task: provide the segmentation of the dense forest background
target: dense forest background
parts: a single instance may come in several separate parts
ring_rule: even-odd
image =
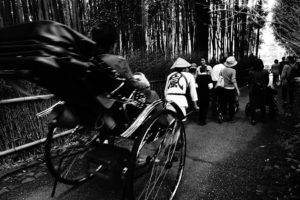
[[[277,3],[274,9],[274,14],[273,21],[272,23],[275,37],[277,38],[279,42],[285,46],[291,53],[299,56],[300,54],[300,1],[298,0],[277,0]]]
[[[209,62],[213,64],[217,62],[222,58],[231,55],[235,55],[238,60],[251,54],[258,55],[258,49],[260,42],[261,29],[264,24],[266,13],[263,8],[265,3],[263,0],[121,0],[50,0],[46,1],[38,0],[0,0],[0,27],[26,22],[38,20],[51,20],[63,23],[88,36],[92,26],[100,21],[105,21],[112,22],[117,28],[119,33],[118,50],[116,52],[133,59],[137,62],[132,64],[133,68],[139,70],[141,67],[145,71],[155,67],[164,69],[171,64],[165,61],[171,60],[177,56],[182,56],[193,62],[199,62],[201,57],[207,58]]]
[[[261,43],[261,32],[266,20],[265,6],[268,0],[45,0],[0,0],[0,28],[21,23],[39,20],[53,20],[67,25],[87,36],[94,25],[101,21],[107,21],[114,24],[119,33],[117,53],[126,57],[133,71],[143,71],[150,80],[164,80],[174,59],[179,56],[185,58],[189,61],[199,64],[201,57],[206,58],[211,66],[220,61],[224,58],[233,54],[240,63],[236,66],[239,85],[242,86],[249,69],[249,60],[255,56],[259,56],[259,47]],[[44,122],[36,119],[35,114],[52,104],[57,100],[52,100],[34,103],[26,102],[20,105],[11,104],[2,108],[0,119],[1,123],[0,130],[0,150],[6,150],[44,137],[46,130]],[[276,0],[278,3],[274,10],[274,20],[273,24],[274,32],[278,40],[292,52],[300,54],[300,15],[300,5],[299,0]],[[20,88],[16,91],[15,82],[0,79],[0,99],[5,99],[23,96],[27,91],[27,96],[46,93],[48,92],[30,83],[21,83],[27,90],[20,93]]]

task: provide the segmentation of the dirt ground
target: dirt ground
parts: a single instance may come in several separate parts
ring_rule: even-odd
[[[213,116],[209,115],[207,125],[203,126],[199,126],[197,122],[197,113],[192,114],[186,124],[187,142],[187,154],[184,175],[175,199],[182,200],[237,200],[282,199],[286,199],[278,193],[280,187],[282,187],[280,180],[276,186],[276,180],[273,176],[280,175],[281,164],[275,164],[286,155],[278,142],[282,136],[282,130],[292,124],[281,125],[289,118],[283,117],[279,117],[276,119],[269,119],[264,123],[258,122],[255,126],[251,125],[245,115],[244,110],[245,106],[248,101],[247,89],[243,88],[242,94],[239,98],[240,108],[233,122],[225,122],[220,125]],[[95,179],[77,187],[73,187],[62,184],[58,184],[55,198],[50,198],[53,181],[43,164],[39,165],[34,168],[19,172],[10,176],[6,177],[0,181],[0,200],[25,200],[70,199],[74,200],[85,199],[116,199],[116,192],[109,190]]]

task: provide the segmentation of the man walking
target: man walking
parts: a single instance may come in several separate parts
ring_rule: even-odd
[[[271,72],[273,75],[273,80],[274,86],[277,86],[277,83],[279,79],[279,71],[280,65],[277,59],[276,60],[275,58],[274,63],[271,67]]]
[[[195,79],[193,75],[187,71],[191,64],[184,59],[179,57],[174,63],[170,69],[174,71],[172,73],[168,75],[164,92],[165,94],[166,99],[175,102],[180,108],[184,116],[186,116],[186,110],[188,107],[187,94],[187,90],[189,91],[188,94],[190,95],[193,105],[193,106],[197,111],[199,108],[197,104],[198,98],[196,88]]]
[[[218,99],[221,93],[221,91],[219,91],[223,89],[224,88],[217,87],[217,88],[215,87],[220,75],[221,70],[225,68],[224,61],[225,63],[225,58],[223,58],[222,60],[221,58],[221,63],[218,64],[213,67],[211,71],[211,76],[213,84],[212,95],[212,103],[213,113],[214,115],[217,114],[217,109],[216,111],[217,105],[216,107]]]

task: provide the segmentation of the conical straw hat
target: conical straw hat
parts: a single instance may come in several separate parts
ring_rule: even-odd
[[[179,57],[178,59],[177,57],[177,59],[174,63],[170,69],[179,68],[186,68],[191,66],[191,64],[184,59]]]

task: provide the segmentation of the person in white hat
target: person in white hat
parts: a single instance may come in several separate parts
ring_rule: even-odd
[[[145,103],[150,103],[154,102],[154,101],[159,99],[159,96],[156,91],[150,89],[150,83],[146,77],[142,72],[135,72],[133,75],[133,76],[137,81],[142,82],[144,82],[142,83],[148,86],[142,90],[140,90],[144,93],[146,100],[145,98]]]
[[[224,90],[222,90],[222,92],[220,96],[220,102],[221,112],[223,115],[228,112],[227,111],[227,107],[229,107],[228,113],[229,117],[228,121],[232,121],[235,113],[235,107],[234,109],[236,98],[236,93],[240,96],[240,92],[237,84],[236,77],[236,70],[231,67],[234,67],[237,63],[237,62],[234,56],[229,56],[224,63],[225,67],[225,68],[220,71],[222,72],[220,72],[224,79]]]
[[[165,94],[165,98],[174,102],[180,107],[184,115],[186,115],[186,109],[188,106],[187,93],[189,93],[191,99],[193,104],[193,106],[197,111],[199,108],[197,105],[198,98],[196,90],[196,86],[194,76],[190,73],[186,71],[191,65],[191,64],[184,59],[179,57],[174,63],[171,68],[173,71],[172,73],[168,75],[164,92]]]

